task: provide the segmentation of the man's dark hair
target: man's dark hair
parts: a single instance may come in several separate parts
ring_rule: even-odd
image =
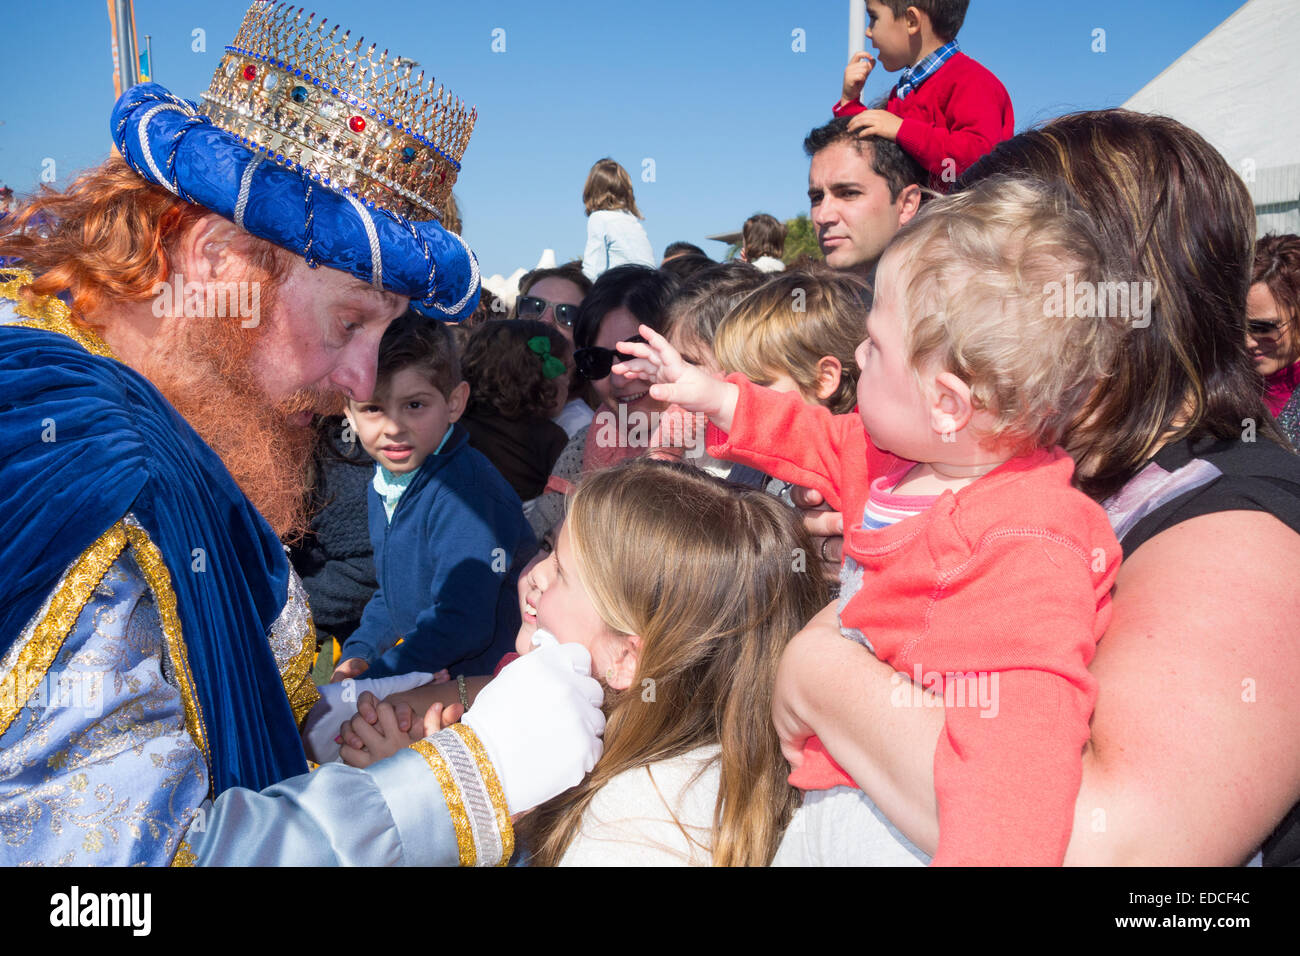
[[[663,259],[667,260],[673,257],[689,254],[705,256],[706,254],[703,249],[691,243],[682,241],[678,241],[669,244],[664,250]]]
[[[905,187],[915,184],[925,188],[929,181],[929,175],[924,167],[894,142],[877,136],[859,137],[856,132],[849,129],[850,117],[838,117],[825,125],[812,130],[804,140],[804,151],[810,158],[828,147],[842,143],[850,145],[861,155],[865,148],[870,148],[872,170],[886,181],[890,192],[891,202],[895,202]]]
[[[621,307],[627,308],[640,324],[644,324],[661,333],[666,327],[668,304],[678,290],[678,280],[669,273],[642,265],[623,265],[609,270],[600,276],[584,300],[574,326],[574,344],[578,349],[594,345],[601,324],[607,314]]]
[[[407,368],[415,368],[447,398],[462,380],[459,356],[452,334],[443,322],[427,318],[409,309],[388,326],[380,341],[377,367],[376,390],[388,384],[395,375]]]
[[[915,7],[930,18],[932,28],[936,36],[946,42],[956,38],[963,24],[970,0],[879,0],[882,4],[890,9],[895,18],[901,17],[908,7]]]

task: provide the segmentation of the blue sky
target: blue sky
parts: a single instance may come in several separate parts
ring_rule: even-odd
[[[629,169],[655,252],[674,240],[693,241],[720,257],[724,247],[703,237],[737,227],[757,210],[785,218],[807,211],[804,134],[829,118],[848,53],[848,0],[667,2],[643,3],[585,0],[546,3],[493,0],[456,4],[431,0],[322,0],[315,10],[396,54],[415,59],[480,112],[456,190],[465,218],[465,237],[478,254],[485,275],[532,266],[546,246],[562,259],[580,256],[586,233],[580,191],[592,162],[608,154]],[[1019,129],[1071,110],[1118,106],[1242,4],[1236,0],[973,0],[960,38],[964,50],[994,71],[1010,91]],[[108,155],[113,86],[106,0],[5,0],[4,67],[0,101],[0,179],[21,195],[33,190],[52,158],[57,186]],[[155,80],[189,99],[199,98],[248,6],[238,0],[135,0],[138,35],[152,34]],[[887,92],[895,76],[877,69],[867,84],[871,95]],[[195,29],[205,30],[206,52],[193,51]],[[1097,28],[1105,31],[1105,53],[1092,52]],[[504,30],[505,52],[492,51],[496,29]],[[640,178],[647,158],[654,161],[654,182]],[[795,30],[803,31],[804,52],[795,52]]]

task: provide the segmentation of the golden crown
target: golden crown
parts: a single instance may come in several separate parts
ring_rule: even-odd
[[[423,71],[413,78],[414,62],[382,53],[376,61],[374,43],[362,54],[364,37],[349,47],[350,31],[328,30],[325,17],[314,25],[315,12],[302,22],[304,8],[256,1],[247,14],[234,42],[226,51],[202,102],[213,123],[284,166],[297,169],[325,185],[408,219],[441,219],[478,114],[430,78],[426,84]]]

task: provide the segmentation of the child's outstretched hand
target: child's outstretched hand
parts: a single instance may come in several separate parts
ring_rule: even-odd
[[[619,342],[616,346],[619,352],[636,356],[633,360],[613,365],[612,372],[651,383],[650,395],[657,400],[680,406],[688,411],[706,414],[722,431],[730,431],[740,390],[735,384],[719,380],[685,361],[677,350],[661,335],[643,324],[638,331],[646,341],[642,343]]]
[[[869,52],[863,50],[853,54],[844,73],[841,106],[859,101],[868,76],[875,66],[876,60]]]

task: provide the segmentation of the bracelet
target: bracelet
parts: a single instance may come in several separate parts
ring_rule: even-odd
[[[469,709],[469,701],[465,676],[463,674],[457,676],[457,683],[459,692],[460,702],[465,710]]]

